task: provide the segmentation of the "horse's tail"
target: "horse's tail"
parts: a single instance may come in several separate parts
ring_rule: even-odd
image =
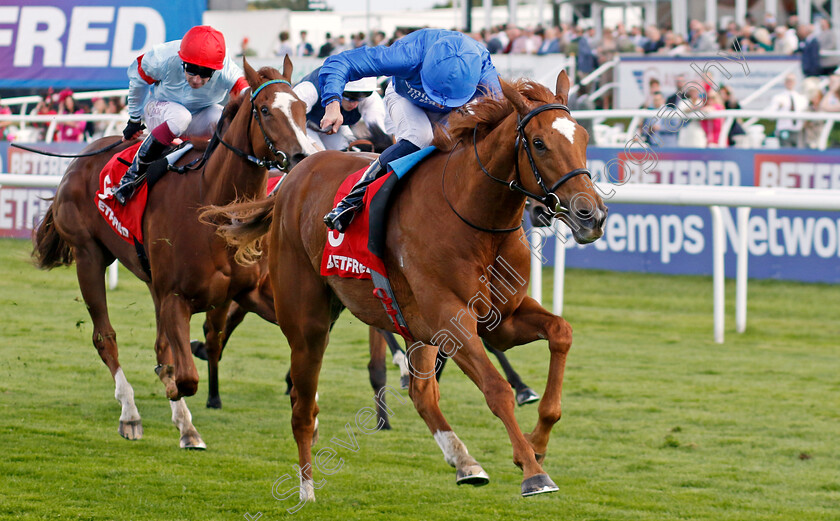
[[[45,217],[32,235],[33,247],[32,257],[35,263],[38,268],[48,270],[60,266],[71,265],[74,259],[72,250],[69,244],[63,239],[55,228],[54,205],[51,204],[46,213]]]
[[[257,262],[262,253],[262,237],[267,234],[272,223],[275,200],[275,193],[266,198],[246,201],[236,201],[224,206],[207,206],[200,212],[200,221],[217,227],[217,234],[224,238],[228,245],[236,249],[235,258],[238,263],[248,265]]]

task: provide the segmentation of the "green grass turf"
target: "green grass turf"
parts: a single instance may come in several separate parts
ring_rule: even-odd
[[[491,476],[491,483],[483,488],[455,487],[453,473],[413,406],[391,399],[393,431],[356,435],[360,448],[354,453],[329,441],[333,435],[345,438],[344,427],[359,409],[372,403],[367,374],[366,328],[346,312],[339,320],[325,359],[320,385],[321,446],[334,446],[345,464],[293,518],[343,520],[368,519],[725,520],[840,520],[840,287],[751,280],[748,331],[740,336],[734,332],[734,283],[728,282],[726,344],[712,343],[711,279],[568,270],[565,315],[576,331],[566,373],[563,419],[554,430],[545,467],[561,492],[525,499],[519,497],[521,473],[511,462],[511,447],[501,423],[489,412],[480,393],[453,364],[448,367],[441,384],[441,407],[455,430]],[[269,520],[285,518],[296,501],[273,499],[271,483],[291,470],[297,459],[283,377],[288,367],[289,350],[279,329],[250,316],[232,338],[221,364],[222,410],[206,410],[206,366],[201,362],[199,395],[189,399],[195,425],[208,445],[206,453],[181,451],[162,387],[154,373],[152,304],[144,285],[122,270],[119,288],[108,295],[125,374],[133,386],[145,429],[145,439],[131,443],[117,436],[119,409],[111,378],[91,344],[91,325],[75,279],[75,268],[41,272],[29,264],[27,241],[0,241],[0,519],[242,520],[247,513]],[[509,358],[526,381],[541,393],[548,367],[545,342],[511,350]],[[516,410],[526,431],[535,424],[536,406]],[[389,382],[397,386],[397,369],[389,363]],[[192,320],[194,337],[204,316]],[[551,295],[548,275],[544,294]]]

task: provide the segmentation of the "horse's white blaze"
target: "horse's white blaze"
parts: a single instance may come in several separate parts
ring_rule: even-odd
[[[284,92],[277,92],[272,107],[280,110],[287,118],[303,151],[307,154],[315,154],[318,150],[313,144],[311,139],[307,137],[305,131],[298,126],[293,118],[291,108],[293,102],[298,101],[293,94]]]
[[[134,401],[134,395],[132,386],[128,382],[123,372],[122,368],[119,368],[114,376],[115,382],[115,399],[119,401],[122,407],[120,421],[135,421],[141,419]]]
[[[569,140],[572,145],[574,142],[574,136],[576,128],[576,124],[572,121],[563,117],[559,117],[554,120],[552,127]]]
[[[465,468],[465,467],[476,464],[475,459],[470,456],[466,447],[453,431],[437,431],[434,435],[435,439],[442,451],[446,462],[457,469]]]

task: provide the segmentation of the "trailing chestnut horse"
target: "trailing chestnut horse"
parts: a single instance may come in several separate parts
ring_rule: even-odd
[[[158,376],[166,387],[182,448],[205,448],[182,398],[196,393],[198,377],[189,346],[189,320],[193,313],[207,311],[212,330],[208,340],[211,356],[218,356],[220,345],[218,335],[223,329],[227,309],[232,300],[269,320],[274,321],[273,301],[259,290],[259,268],[242,266],[233,261],[233,254],[211,226],[198,222],[198,210],[208,204],[224,204],[242,196],[256,197],[265,194],[268,165],[284,156],[296,162],[315,150],[305,136],[305,107],[290,88],[292,65],[287,56],[282,74],[274,68],[262,68],[258,73],[245,62],[243,71],[252,91],[251,100],[241,96],[227,105],[220,124],[221,144],[215,148],[203,168],[180,175],[169,172],[150,189],[142,227],[151,276],[146,275],[134,247],[115,234],[94,205],[100,171],[111,156],[134,143],[130,141],[105,154],[77,159],[70,165],[43,220],[33,237],[35,262],[42,270],[75,262],[81,291],[93,323],[93,343],[115,380],[115,396],[122,406],[119,433],[128,440],[142,437],[141,419],[134,402],[133,391],[119,364],[116,335],[108,316],[104,278],[105,269],[115,258],[149,286],[155,306],[157,329],[155,346]],[[119,138],[103,138],[87,148],[94,150]],[[199,157],[199,152],[189,152],[178,164],[183,164]]]
[[[411,332],[419,342],[408,351],[412,371],[409,394],[461,483],[485,484],[488,476],[448,425],[438,406],[438,388],[433,375],[437,349],[444,350],[481,390],[491,411],[502,420],[513,446],[513,462],[523,470],[522,496],[558,490],[542,467],[551,429],[561,416],[560,397],[566,358],[572,342],[571,326],[525,294],[530,267],[530,252],[521,225],[526,195],[547,203],[572,230],[576,242],[589,243],[601,237],[607,210],[585,170],[587,134],[573,119],[565,105],[570,83],[564,71],[557,77],[556,96],[541,85],[527,81],[501,84],[505,99],[483,99],[471,104],[470,110],[449,115],[448,130],[437,128],[434,143],[439,149],[416,167],[415,172],[396,188],[388,215],[385,265]],[[315,399],[322,360],[331,327],[345,306],[364,323],[394,331],[393,325],[373,293],[371,281],[321,276],[319,271],[327,232],[320,218],[332,207],[334,194],[347,175],[366,166],[367,158],[325,151],[304,160],[290,173],[281,190],[269,199],[208,210],[208,217],[231,221],[220,229],[230,244],[239,247],[238,260],[259,253],[259,239],[268,233],[269,265],[277,319],[291,347],[292,421],[301,471],[301,498],[314,500],[311,447],[318,406]],[[535,430],[524,435],[514,417],[514,399],[509,386],[489,360],[481,339],[500,351],[541,339],[549,340],[548,382],[538,409],[539,417]]]

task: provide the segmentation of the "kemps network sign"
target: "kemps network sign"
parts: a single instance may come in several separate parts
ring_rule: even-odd
[[[166,41],[180,39],[189,28],[200,23],[206,1],[182,0],[175,2],[164,0],[56,0],[49,2],[33,0],[4,0],[0,5],[0,82],[0,88],[64,87],[77,88],[122,88],[127,86],[126,69],[130,63],[153,46]]]

